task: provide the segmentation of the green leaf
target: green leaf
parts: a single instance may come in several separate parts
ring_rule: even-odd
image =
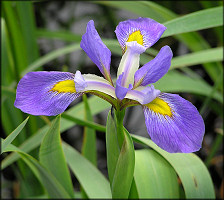
[[[154,85],[155,87],[163,92],[186,92],[203,95],[205,96],[209,96],[212,90],[212,87],[202,79],[200,78],[192,78],[180,73],[180,72],[173,70],[171,71],[170,71],[163,77],[157,82]],[[217,90],[212,97],[222,103],[223,101],[222,94],[220,94]]]
[[[169,14],[170,13],[169,10],[164,8],[159,5],[152,2],[140,1],[93,1],[94,3],[103,4],[103,5],[121,9],[122,10],[126,10],[128,11],[136,14],[143,17],[149,17],[150,14],[150,17],[159,22],[164,22],[168,17],[168,19],[172,19]]]
[[[146,138],[140,136],[132,135],[133,140],[136,142],[141,143],[148,146],[152,148],[165,158],[170,164],[174,169],[180,178],[184,189],[186,198],[200,198],[202,199],[207,198],[211,199],[215,198],[214,187],[209,173],[206,167],[202,161],[195,154],[191,153],[187,154],[181,153],[172,154],[165,151],[160,148],[154,143],[150,140]]]
[[[178,68],[195,65],[205,63],[218,61],[222,61],[223,59],[223,47],[219,47],[217,48],[213,48],[200,51],[194,53],[190,53],[182,56],[174,57],[171,62],[171,69]]]
[[[71,179],[68,168],[66,164],[65,157],[62,148],[60,134],[60,115],[59,115],[52,124],[50,128],[47,132],[43,139],[42,144],[41,142],[39,153],[39,157],[40,163],[50,171],[64,188],[70,196],[70,197],[74,197],[74,194],[73,187]]]
[[[68,194],[54,176],[43,166],[35,159],[31,156],[27,154],[20,149],[11,144],[10,144],[7,149],[7,151],[14,151],[19,154],[19,155],[29,167],[33,172],[37,178],[42,184],[46,190],[50,198],[58,198],[60,199],[69,198],[69,196]]]
[[[22,72],[22,76],[31,71],[35,71],[36,70],[45,64],[51,61],[52,60],[57,58],[61,56],[75,51],[80,49],[80,45],[76,43],[75,44],[69,45],[65,47],[61,48],[60,48],[49,53],[39,58],[32,63]]]
[[[40,145],[41,141],[49,127],[50,126],[46,125],[38,130],[36,133],[26,140],[23,144],[19,146],[20,149],[27,153],[36,148]],[[95,96],[94,96],[90,98],[89,99],[89,104],[93,115],[97,114],[103,111],[111,106],[109,103]],[[84,103],[82,102],[73,107],[67,111],[65,113],[71,116],[76,116],[80,119],[84,119]],[[2,169],[3,169],[8,166],[20,158],[15,154],[13,153],[9,155],[2,161]],[[61,119],[61,126],[60,131],[61,133],[76,125],[73,121],[65,119]]]
[[[140,200],[141,198],[166,199],[173,199],[179,197],[179,188],[176,174],[174,170],[170,165],[164,158],[154,151],[148,149],[139,150],[135,151],[135,166],[134,177],[138,193]]]
[[[112,197],[115,198],[128,198],[133,178],[134,169],[135,163],[135,156],[133,143],[130,135],[127,131],[123,131],[124,133],[124,139],[123,143],[117,162],[116,168],[114,174],[112,185]]]
[[[19,134],[26,124],[29,118],[28,116],[10,135],[8,135],[6,139],[3,140],[1,150],[1,154],[3,153],[9,144],[11,144],[11,143],[17,136]]]
[[[90,198],[111,198],[111,193],[110,186],[108,181],[94,165],[84,157],[77,151],[69,145],[65,143],[63,143],[63,147],[66,159],[69,166],[71,170],[75,175],[82,187],[85,191],[89,199]]]
[[[111,109],[108,114],[106,128],[106,144],[107,160],[107,164],[108,174],[111,185],[112,185],[114,175],[116,167],[117,162],[120,152],[119,146],[117,138],[117,133],[114,116],[112,116]]]
[[[7,27],[4,19],[2,17],[1,19],[1,81],[2,85],[7,86],[11,83],[11,81],[15,79],[15,72],[14,65],[12,57],[12,52],[9,43],[9,37]]]
[[[3,15],[4,17],[7,25],[8,31],[10,34],[10,41],[13,52],[13,54],[16,66],[16,70],[17,76],[18,76],[21,71],[27,66],[27,59],[26,48],[24,44],[24,38],[22,34],[21,30],[19,27],[18,20],[15,12],[13,9],[13,2],[5,1],[3,3],[2,1]]]
[[[89,128],[85,126],[84,129],[83,141],[82,146],[82,155],[87,158],[90,162],[96,166],[97,166],[97,160],[96,143],[96,134],[94,129]],[[85,119],[89,121],[93,121],[93,119],[90,108],[88,102],[87,97],[84,93],[83,97],[83,101],[85,106]]]
[[[201,30],[219,26],[223,25],[223,7],[219,6],[221,7],[217,7],[203,10],[188,14],[184,16],[176,18],[172,20],[165,23],[164,24],[167,28],[167,29],[162,37],[165,37],[178,34],[183,33]]]
[[[72,32],[61,30],[63,31],[53,31],[44,29],[40,29],[40,28],[36,30],[36,35],[38,38],[42,38],[57,39],[61,39],[65,41],[72,42],[80,42],[81,40],[81,35],[72,33]]]
[[[91,121],[84,120],[70,115],[68,114],[63,113],[62,115],[62,119],[63,118],[67,120],[75,123],[76,124],[83,126],[88,127],[95,130],[102,132],[106,132],[106,130],[105,126],[95,123]]]
[[[66,191],[53,175],[49,172],[48,173],[47,169],[42,166],[39,162],[29,155],[28,154],[20,153],[21,158],[23,159],[33,172],[39,180],[43,185],[46,190],[47,190],[49,197],[54,198],[60,198],[58,199],[65,198],[70,198],[69,194]]]
[[[32,2],[28,1],[17,1],[16,4],[16,10],[18,14],[18,19],[20,23],[20,29],[24,37],[24,41],[26,46],[28,63],[30,63],[37,59],[39,57],[39,53],[38,46],[36,41],[37,41],[35,33],[36,26],[35,25],[34,11],[32,6]]]

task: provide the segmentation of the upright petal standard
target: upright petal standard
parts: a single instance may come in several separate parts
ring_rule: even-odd
[[[90,74],[81,74],[80,70],[74,74],[67,72],[30,72],[23,77],[18,84],[16,97],[15,106],[25,112],[34,115],[57,115],[65,111],[65,110],[73,100],[85,93],[90,93],[96,95],[112,104],[118,112],[130,106],[141,105],[144,113],[147,130],[152,140],[161,148],[171,153],[189,153],[194,151],[198,151],[201,147],[205,129],[203,120],[196,108],[189,102],[178,95],[165,93],[162,93],[152,85],[166,74],[170,67],[173,54],[171,49],[167,46],[162,47],[157,56],[139,69],[139,64],[140,54],[157,42],[165,30],[165,26],[151,19],[141,17],[137,19],[132,19],[119,23],[115,31],[123,53],[117,74],[117,81],[113,83],[110,73],[111,52],[102,41],[96,30],[92,19],[87,25],[86,33],[83,36],[80,46],[97,66],[105,78]]]

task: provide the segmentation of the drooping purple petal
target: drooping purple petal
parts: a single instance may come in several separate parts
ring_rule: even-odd
[[[161,92],[159,90],[155,89],[153,85],[152,84],[149,88],[149,86],[143,87],[144,86],[139,86],[138,88],[128,91],[126,96],[124,97],[130,99],[137,101],[141,104],[143,104],[141,105],[147,104],[154,100],[157,96],[158,97]]]
[[[152,140],[160,147],[166,151],[172,153],[190,153],[196,151],[198,151],[201,147],[202,142],[205,130],[205,128],[203,120],[196,108],[188,101],[175,94],[171,94],[163,93],[153,101],[148,104],[144,105],[143,108],[147,130]]]
[[[116,97],[120,100],[124,99],[127,93],[127,92],[131,90],[133,86],[130,84],[128,88],[127,88],[122,85],[122,80],[124,75],[124,71],[121,75],[120,74],[116,82],[116,86],[115,91]]]
[[[74,74],[66,72],[57,72],[51,71],[53,72],[40,71],[42,72],[30,72],[25,75],[20,81],[17,86],[16,99],[14,105],[21,110],[26,113],[34,115],[43,115],[50,116],[57,115],[65,111],[69,104],[77,98],[82,95],[82,93],[76,92],[74,80]]]
[[[155,58],[141,67],[141,68],[137,70],[134,76],[135,82],[134,86],[138,86],[140,85],[145,86],[149,84],[157,82],[157,81],[165,75],[168,71],[170,67],[171,63],[172,55],[173,57],[172,51],[169,46],[163,46]]]
[[[158,41],[161,36],[166,29],[167,28],[163,25],[149,18],[144,18],[140,17],[136,19],[131,19],[126,21],[120,22],[116,28],[115,32],[118,40],[123,51],[124,53],[126,49],[126,42],[136,41],[141,45],[142,45],[146,48],[148,48]]]
[[[90,20],[87,25],[86,32],[82,37],[81,44],[80,42],[80,47],[84,50],[89,57],[97,66],[106,79],[109,79],[110,77],[110,67],[111,57],[111,53],[110,51],[102,41],[98,33],[95,28],[93,20]]]

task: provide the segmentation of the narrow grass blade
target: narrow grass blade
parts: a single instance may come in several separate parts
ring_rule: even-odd
[[[173,199],[179,197],[179,189],[177,177],[175,171],[167,161],[155,151],[147,149],[137,150],[135,153],[135,166],[134,177],[138,194],[140,199],[152,199]]]
[[[24,35],[24,40],[26,47],[28,58],[27,56],[28,62],[29,64],[35,60],[39,57],[39,52],[37,44],[37,40],[35,32],[36,27],[35,22],[33,6],[32,7],[33,2],[29,1],[17,1],[16,4],[16,10],[18,14],[18,19],[20,22],[20,27],[23,37]]]
[[[40,28],[36,30],[36,37],[41,38],[56,39],[60,39],[64,41],[71,42],[80,42],[81,40],[81,35],[72,33],[73,32],[65,31],[52,31],[44,29],[40,29]]]
[[[111,193],[110,186],[108,181],[94,165],[84,157],[76,150],[67,144],[63,142],[63,148],[67,162],[71,170],[74,174],[78,180],[87,195],[89,199],[96,198],[111,198]]]
[[[194,154],[193,153],[187,154],[180,153],[172,154],[165,151],[160,148],[150,140],[146,138],[140,136],[132,135],[133,140],[136,142],[141,143],[148,146],[152,148],[166,159],[175,170],[178,175],[180,178],[184,189],[186,198],[200,198],[202,199],[207,198],[211,199],[215,198],[214,186],[213,185],[212,180],[208,171],[206,167],[202,161]]]
[[[16,66],[17,79],[19,79],[19,73],[26,67],[28,63],[27,60],[26,47],[24,42],[24,38],[21,32],[21,29],[19,28],[18,19],[15,12],[14,12],[12,4],[14,3],[9,1],[4,1],[3,3],[2,1],[3,15],[3,17],[4,15],[8,30],[11,35],[10,41],[12,48]]]
[[[1,149],[1,153],[3,153],[9,144],[11,144],[11,143],[17,136],[19,134],[26,124],[29,118],[28,116],[10,135],[9,134],[5,140],[3,140]]]
[[[22,72],[22,76],[23,76],[27,73],[31,71],[34,71],[38,69],[45,64],[52,60],[61,56],[75,51],[80,49],[80,45],[78,44],[73,44],[53,51],[49,53],[44,56],[41,57],[32,63]]]
[[[224,60],[223,59],[223,47],[219,47],[217,48],[213,48],[200,51],[192,53],[187,54],[182,56],[174,57],[171,62],[171,69],[178,68],[186,67],[189,66],[196,65],[204,63],[220,61]]]
[[[163,36],[164,37],[165,37],[178,34],[183,33],[201,30],[219,26],[223,25],[223,7],[221,6],[219,7],[211,8],[191,13],[181,17],[179,17],[165,23],[164,24],[167,28],[167,32],[166,30]]]
[[[13,61],[12,56],[12,51],[9,44],[9,37],[7,27],[4,18],[1,18],[1,84],[5,86],[8,86],[14,79],[15,81],[15,70]]]
[[[39,153],[39,157],[40,163],[50,171],[67,192],[72,199],[74,196],[73,186],[72,183],[68,168],[66,164],[65,157],[62,148],[60,134],[60,115],[58,115],[52,124],[50,128],[47,132],[43,139],[42,144],[41,142]]]

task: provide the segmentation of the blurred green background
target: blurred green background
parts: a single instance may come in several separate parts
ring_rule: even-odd
[[[194,104],[202,115],[205,122],[206,130],[202,148],[197,154],[201,158],[208,168],[213,181],[217,198],[223,198],[223,67],[221,62],[223,58],[223,28],[222,9],[213,10],[223,5],[223,1],[97,1],[1,1],[1,7],[1,109],[2,138],[6,138],[28,115],[15,108],[13,104],[15,99],[16,86],[18,82],[26,72],[38,70],[74,72],[79,69],[82,73],[92,73],[100,76],[99,70],[79,46],[82,35],[85,31],[87,22],[93,18],[97,31],[112,53],[111,74],[114,79],[121,57],[121,51],[114,32],[118,23],[127,19],[140,17],[149,17],[167,26],[167,30],[159,41],[141,57],[141,66],[154,57],[162,46],[169,45],[174,55],[170,71],[154,86],[164,92],[177,93]],[[33,178],[32,171],[20,160],[3,169],[1,178],[2,182],[1,192],[3,198],[35,196],[41,193],[34,188],[39,183]],[[142,112],[140,107],[132,107],[127,109],[124,125],[132,134],[148,137]],[[36,116],[30,116],[29,122],[13,143],[14,145],[19,146],[51,121],[54,117]],[[71,125],[64,130],[61,138],[81,152],[84,128],[80,125]],[[96,131],[97,165],[101,172],[107,177],[105,142],[105,135],[100,132]],[[100,111],[92,111],[94,121],[102,125],[106,125],[106,117],[110,106],[105,104]],[[29,154],[37,158],[39,145],[35,146]],[[72,176],[73,186],[78,190],[79,184],[76,178]],[[181,16],[188,16],[194,14],[188,18],[177,21]],[[79,97],[70,107],[82,101]],[[1,156],[3,161],[7,154]],[[204,10],[204,14],[197,13]],[[136,149],[141,148],[136,144]]]

